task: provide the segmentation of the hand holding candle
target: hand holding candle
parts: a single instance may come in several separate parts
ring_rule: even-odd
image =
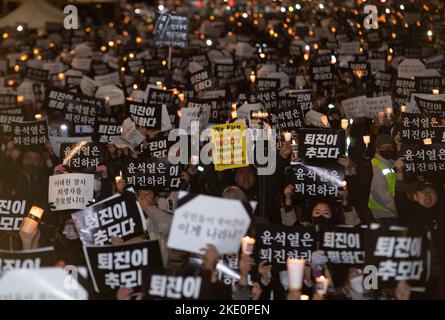
[[[363,142],[365,143],[366,147],[367,149],[370,142],[370,136],[368,135],[364,136],[363,137]]]
[[[287,259],[288,280],[289,284],[289,289],[292,290],[300,290],[302,287],[304,271],[305,264],[305,260],[303,259],[295,259],[289,258],[291,259]]]
[[[26,234],[30,234],[34,233],[38,226],[44,211],[43,209],[33,205],[29,212],[28,217],[25,218],[20,228],[20,231]]]
[[[255,243],[255,239],[248,236],[245,237],[241,239],[242,247],[242,253],[245,254],[249,255],[252,254]]]
[[[284,132],[284,138],[286,142],[290,142],[292,139],[292,134],[289,132]]]

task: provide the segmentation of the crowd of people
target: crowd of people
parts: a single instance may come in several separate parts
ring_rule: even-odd
[[[434,67],[440,78],[436,101],[443,100],[444,33],[427,34],[433,19],[440,15],[443,28],[443,6],[414,1],[403,9],[398,6],[379,3],[379,30],[363,28],[363,5],[319,5],[313,1],[289,4],[257,5],[230,5],[224,1],[192,13],[192,8],[170,8],[169,13],[187,13],[188,19],[188,48],[159,47],[154,44],[153,35],[157,25],[158,9],[140,5],[123,6],[119,20],[81,25],[81,29],[40,34],[33,30],[4,30],[0,50],[0,59],[10,59],[12,53],[19,53],[17,60],[0,71],[0,95],[16,94],[23,121],[47,120],[49,137],[44,144],[26,145],[17,143],[13,132],[4,129],[9,123],[2,123],[0,164],[0,199],[25,199],[29,204],[45,209],[39,225],[32,233],[17,231],[0,231],[0,248],[5,251],[33,250],[50,246],[55,248],[57,266],[86,266],[80,233],[71,215],[79,210],[55,210],[48,198],[49,176],[72,173],[50,137],[89,137],[96,141],[97,122],[89,133],[76,132],[74,122],[60,120],[64,112],[50,108],[48,94],[53,89],[104,100],[95,118],[113,118],[118,126],[131,116],[125,101],[137,101],[147,86],[174,92],[174,99],[167,107],[172,127],[168,130],[155,130],[137,125],[136,130],[144,137],[142,143],[132,146],[110,141],[106,143],[106,158],[94,170],[94,204],[133,187],[146,220],[146,232],[126,241],[119,237],[111,237],[110,246],[147,240],[158,240],[165,269],[174,274],[185,272],[209,278],[210,286],[199,296],[203,299],[267,300],[300,300],[303,294],[314,300],[445,299],[445,171],[406,172],[406,144],[402,137],[407,104],[414,104],[411,91],[402,103],[394,100],[390,112],[380,112],[370,116],[348,117],[343,104],[346,99],[385,91],[375,86],[375,75],[380,71],[394,75],[389,89],[392,95],[397,74],[397,59],[404,59],[403,48],[420,48],[418,60],[442,55],[440,61]],[[218,275],[217,264],[223,257],[211,242],[200,255],[169,248],[167,242],[180,191],[256,203],[250,213],[251,223],[248,234],[255,237],[255,224],[267,224],[290,228],[300,226],[322,228],[345,226],[356,228],[377,223],[382,227],[398,226],[413,230],[426,230],[430,236],[431,268],[424,292],[412,292],[410,281],[398,281],[393,287],[380,290],[365,289],[363,266],[333,264],[323,250],[314,250],[306,262],[302,288],[298,290],[290,288],[286,269],[280,271],[267,261],[260,261],[251,254],[239,252],[238,264],[235,269],[239,276],[233,285],[226,285]],[[235,110],[250,102],[248,97],[261,91],[259,78],[280,79],[275,89],[277,105],[291,90],[311,90],[311,111],[317,111],[328,122],[317,126],[307,121],[301,128],[329,128],[345,132],[347,142],[342,154],[334,159],[344,172],[344,183],[337,196],[312,196],[298,194],[291,167],[302,162],[298,149],[304,143],[295,135],[286,140],[282,131],[267,118],[260,120],[278,131],[274,172],[259,176],[256,164],[247,164],[238,168],[216,171],[214,164],[203,164],[192,160],[180,165],[180,182],[174,190],[127,184],[125,179],[119,179],[129,159],[140,159],[150,154],[150,142],[167,137],[170,131],[180,126],[182,108],[190,107],[192,103],[222,99],[226,102],[207,126],[243,121],[248,128],[251,119],[239,119]],[[114,95],[118,89],[126,100],[114,105],[108,94],[87,93],[82,83],[69,84],[67,80],[70,74],[91,80],[98,76],[93,65],[103,65],[108,73],[117,73],[119,83],[112,83]],[[383,56],[383,68],[364,76],[341,63],[341,42],[359,42],[359,54],[367,63],[378,55]],[[195,92],[188,79],[197,70],[211,70],[218,58],[227,61],[243,74],[236,82],[212,74],[211,86]],[[87,285],[90,299],[144,299],[144,292],[122,286],[109,294],[96,293],[90,281]],[[43,97],[29,89],[35,82],[26,68],[49,70]],[[312,72],[317,60],[328,56],[333,78],[327,82],[316,80]],[[159,61],[155,68],[144,71],[144,65],[131,69],[131,60]],[[322,275],[330,279],[327,289],[320,293],[315,280]],[[77,70],[73,63],[77,59],[90,59],[91,67]],[[222,90],[222,98],[206,98],[206,92]],[[418,15],[418,21],[407,24],[408,9]],[[369,40],[371,32],[379,34],[381,40],[376,43]],[[420,108],[416,115],[426,118],[433,116]],[[193,265],[191,257],[202,258],[202,265]],[[47,67],[52,63],[60,64],[62,69]],[[433,115],[443,124],[443,117]],[[196,56],[207,57],[200,62]],[[416,92],[427,95],[432,92]]]

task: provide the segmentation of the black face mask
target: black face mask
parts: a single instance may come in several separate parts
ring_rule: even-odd
[[[332,224],[332,219],[327,219],[327,218],[323,216],[318,216],[320,217],[316,217],[312,218],[312,221],[313,225],[327,226],[331,226]]]
[[[395,152],[392,150],[383,150],[385,151],[380,151],[379,153],[382,157],[386,159],[386,160],[395,159]]]

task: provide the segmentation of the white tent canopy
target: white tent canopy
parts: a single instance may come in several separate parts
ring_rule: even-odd
[[[0,27],[14,27],[18,24],[23,23],[28,25],[28,28],[44,28],[47,22],[62,23],[65,16],[62,11],[43,0],[28,0],[24,2],[25,3],[4,17],[0,19]]]

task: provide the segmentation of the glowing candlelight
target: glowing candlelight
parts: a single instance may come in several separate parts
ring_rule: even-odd
[[[255,243],[255,239],[248,236],[241,238],[242,250],[243,254],[247,254],[248,255],[252,254]]]
[[[289,132],[284,132],[284,138],[286,142],[290,142],[292,139],[292,134]]]
[[[297,259],[289,258],[291,259],[287,259],[287,267],[288,275],[289,289],[298,290],[302,289],[303,275],[304,271],[305,261],[304,259]]]
[[[342,119],[341,122],[341,127],[344,131],[345,130],[348,128],[349,122],[347,119]]]
[[[368,135],[364,136],[363,137],[363,142],[365,143],[366,147],[367,149],[370,142],[370,136]]]

